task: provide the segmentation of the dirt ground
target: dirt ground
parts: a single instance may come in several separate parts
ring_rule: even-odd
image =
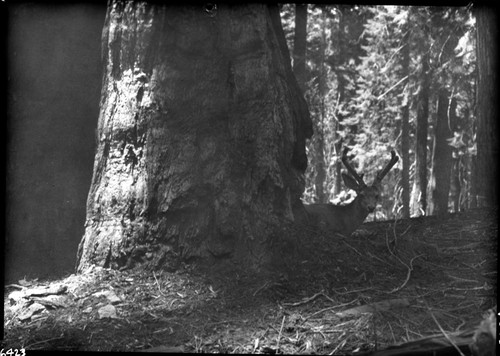
[[[288,258],[280,258],[274,271],[256,275],[234,269],[216,268],[202,271],[186,264],[176,272],[115,271],[95,267],[82,275],[72,275],[60,280],[44,281],[22,281],[6,287],[4,297],[4,337],[1,347],[34,350],[125,351],[182,352],[348,354],[385,349],[389,346],[437,334],[454,333],[476,328],[486,310],[497,304],[497,210],[480,209],[441,218],[431,217],[365,224],[348,239],[312,229]]]

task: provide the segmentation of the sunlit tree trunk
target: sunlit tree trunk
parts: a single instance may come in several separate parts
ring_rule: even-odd
[[[498,16],[496,8],[480,7],[475,10],[477,22],[477,52],[478,74],[477,107],[478,124],[477,129],[477,144],[478,198],[478,205],[497,206],[498,202],[498,100]]]
[[[98,128],[98,144],[92,181],[87,203],[86,231],[79,247],[77,269],[81,271],[92,265],[118,268],[144,264],[154,267],[175,267],[176,255],[185,259],[235,260],[241,265],[257,268],[271,259],[269,244],[280,233],[283,221],[293,220],[292,207],[299,204],[304,185],[303,174],[307,164],[304,148],[305,138],[312,132],[306,104],[293,75],[277,7],[262,4],[242,5],[169,6],[159,3],[119,1],[109,2],[103,35],[103,61],[105,65]]]

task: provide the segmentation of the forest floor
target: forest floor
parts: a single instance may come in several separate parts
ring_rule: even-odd
[[[54,281],[21,281],[17,284],[6,286],[4,298],[4,337],[1,347],[5,349],[50,350],[255,353],[271,354],[284,353],[351,354],[385,349],[390,346],[434,335],[445,335],[449,339],[477,328],[487,309],[495,306],[497,298],[497,210],[480,209],[441,217],[430,217],[365,224],[349,238],[312,231],[307,241],[303,241],[298,252],[286,264],[285,272],[250,275],[240,272],[215,269],[208,275],[189,266],[184,266],[174,273],[165,272],[117,271],[95,267],[85,273]]]

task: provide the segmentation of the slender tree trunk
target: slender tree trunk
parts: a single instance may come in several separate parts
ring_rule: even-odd
[[[337,158],[337,159],[335,163],[335,170],[334,191],[334,196],[339,195],[342,189],[341,182],[342,181],[341,176],[341,172],[342,164],[341,166],[342,145],[342,141],[340,138],[337,143],[335,145],[335,150]]]
[[[410,166],[409,157],[409,108],[408,104],[403,106],[402,119],[403,117],[402,126],[401,146],[402,160],[402,166],[403,166],[401,175],[402,193],[402,210],[403,218],[409,218],[410,216],[409,204],[410,200],[409,181],[409,164]]]
[[[307,12],[308,4],[295,4],[295,27],[294,42],[293,59],[294,57],[293,66],[293,70],[300,88],[304,94],[306,85],[306,68],[305,64],[306,56],[307,34]]]
[[[445,84],[441,84],[441,87],[438,92],[438,99],[435,129],[435,140],[433,150],[432,177],[431,186],[431,197],[432,203],[430,207],[430,213],[436,215],[445,214],[448,212],[448,208],[452,162],[452,149],[447,140],[453,138],[453,133],[457,121],[456,114],[456,100],[454,97],[449,101],[450,94]],[[441,39],[443,43],[440,59],[442,66],[452,58],[459,38],[457,33],[454,31],[448,34],[443,33]],[[451,79],[443,75],[442,82],[445,83]]]
[[[316,169],[315,186],[317,199],[316,202],[319,203],[326,203],[326,196],[324,188],[324,184],[326,179],[326,174],[324,152],[324,142],[323,129],[317,133],[318,137],[316,143]]]
[[[441,89],[439,93],[437,113],[437,119],[435,131],[435,141],[433,153],[433,167],[431,189],[432,198],[431,215],[437,215],[446,214],[448,211],[448,201],[450,186],[450,181],[452,158],[452,151],[447,140],[453,136],[451,128],[453,116],[448,117],[448,112],[453,113],[456,107],[456,101],[452,99],[452,104],[448,108],[449,102],[449,92],[445,89]]]
[[[401,143],[402,165],[402,175],[401,180],[402,188],[403,218],[409,218],[410,214],[409,205],[410,201],[409,180],[409,168],[410,164],[409,155],[409,110],[410,106],[409,91],[409,84],[407,84],[405,89],[404,100],[402,112],[402,128]],[[406,26],[406,33],[404,37],[404,47],[402,51],[402,57],[403,75],[408,77],[407,83],[409,83],[410,48],[410,33],[409,26]],[[410,12],[409,10],[407,22],[410,22]]]
[[[450,191],[450,197],[453,204],[453,212],[460,212],[460,200],[462,187],[460,177],[461,161],[460,156],[454,154],[452,148],[452,166],[451,170]]]
[[[498,202],[498,100],[498,15],[495,8],[479,7],[475,11],[477,22],[477,60],[478,66],[477,115],[478,119],[477,134],[477,156],[478,186],[479,205],[497,206]]]
[[[429,56],[427,52],[422,58],[422,69],[420,87],[417,103],[416,132],[416,164],[414,181],[412,193],[411,214],[413,216],[425,215],[427,207],[427,146],[428,124],[429,102]]]
[[[221,4],[217,7],[187,6],[170,6],[157,3],[116,1],[109,2],[103,35],[104,72],[98,130],[99,141],[94,166],[94,172],[87,203],[86,232],[79,247],[77,269],[81,271],[92,265],[116,268],[145,264],[155,267],[172,267],[177,255],[187,260],[197,258],[217,260],[230,259],[250,268],[257,268],[271,259],[270,241],[278,235],[284,221],[293,219],[292,206],[299,204],[304,185],[303,173],[307,164],[304,148],[305,139],[312,132],[306,104],[293,75],[277,7],[256,4],[235,6]]]

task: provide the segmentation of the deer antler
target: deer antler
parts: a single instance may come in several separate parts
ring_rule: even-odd
[[[379,182],[381,181],[394,165],[395,165],[399,158],[396,154],[394,150],[392,150],[391,153],[391,159],[384,169],[377,174],[376,181]]]
[[[342,159],[341,159],[348,171],[359,184],[363,186],[367,186],[366,185],[364,182],[362,177],[358,175],[358,174],[354,168],[352,167],[348,161],[347,156],[348,148],[346,147],[343,152]]]

